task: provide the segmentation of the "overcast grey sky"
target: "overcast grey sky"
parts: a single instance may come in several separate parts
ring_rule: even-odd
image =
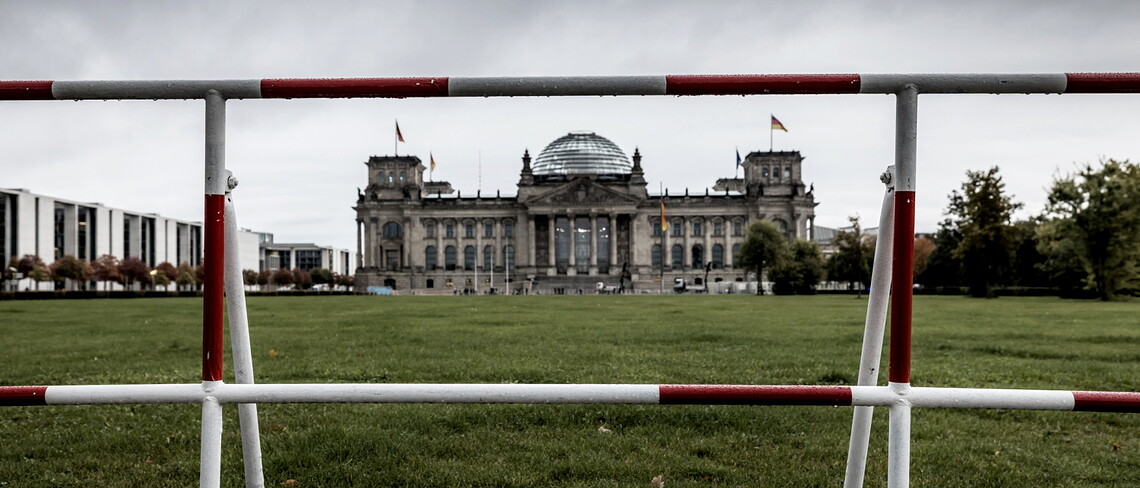
[[[49,2],[4,0],[0,5],[0,80],[228,79],[306,77],[973,72],[1087,72],[1140,70],[1140,3],[1126,1],[900,2],[454,1],[360,2]],[[437,159],[436,180],[447,180],[464,193],[514,193],[524,148],[535,155],[552,140],[572,130],[593,130],[631,153],[639,146],[652,193],[662,184],[672,193],[699,192],[734,173],[735,151],[768,150],[770,112],[790,130],[775,134],[775,149],[803,152],[805,182],[816,185],[818,225],[837,227],[857,213],[867,227],[875,225],[882,189],[877,175],[893,161],[894,98],[886,95],[809,96],[367,100],[236,100],[228,103],[227,162],[242,183],[235,194],[240,226],[275,233],[278,242],[315,242],[355,250],[354,190],[367,184],[364,160],[393,152],[393,120],[398,119],[407,142],[398,151]],[[203,102],[59,102],[0,102],[0,186],[190,220],[202,219]],[[1026,207],[1021,216],[1039,213],[1053,177],[1104,157],[1140,160],[1140,95],[924,95],[919,106],[917,230],[933,231],[941,219],[948,193],[962,184],[965,172],[1000,165],[1009,192]]]

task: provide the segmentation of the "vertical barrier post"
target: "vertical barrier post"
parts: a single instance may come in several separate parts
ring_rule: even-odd
[[[225,117],[225,100],[219,92],[210,89],[205,96],[205,212],[205,272],[203,319],[203,388],[207,390],[223,380],[223,312],[225,235],[224,224],[226,179],[224,155]],[[203,402],[201,444],[200,486],[205,487],[220,487],[222,412],[220,404],[212,397]]]
[[[202,404],[202,426],[200,464],[200,488],[221,488],[221,468],[222,408],[220,404],[214,397],[207,397]]]
[[[227,189],[225,203],[225,247],[227,251],[225,258],[225,292],[235,380],[236,384],[254,384],[254,379],[251,346],[240,256],[236,211],[231,192],[237,185],[237,180],[227,170]],[[264,483],[257,411],[257,404],[238,404],[245,479],[247,488],[264,488]]]
[[[886,187],[883,198],[879,221],[879,234],[877,238],[865,326],[865,331],[857,385],[862,386],[876,386],[880,370],[880,363],[890,291],[892,269],[894,224],[894,166],[890,166],[881,178]],[[854,408],[846,472],[844,483],[844,488],[860,488],[863,484],[874,407],[860,406]]]
[[[890,416],[888,487],[905,487],[909,486],[910,408],[905,399],[910,387],[914,225],[915,195],[918,87],[910,84],[903,87],[896,96],[896,149],[894,215],[895,220],[892,280],[889,386],[900,398],[898,405],[891,407]]]

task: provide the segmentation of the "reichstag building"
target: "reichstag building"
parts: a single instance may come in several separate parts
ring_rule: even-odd
[[[635,149],[631,157],[609,140],[591,132],[572,132],[553,141],[534,159],[524,150],[515,197],[462,192],[443,181],[424,181],[425,163],[417,156],[373,156],[367,161],[368,183],[356,203],[358,254],[356,285],[361,290],[371,286],[388,286],[400,293],[436,294],[463,293],[593,293],[599,288],[637,293],[670,290],[677,278],[694,287],[747,280],[746,271],[737,267],[734,257],[744,239],[750,221],[770,220],[790,238],[808,238],[817,202],[800,177],[803,158],[798,151],[752,152],[742,160],[743,178],[719,178],[711,189],[699,194],[649,194],[640,150]]]

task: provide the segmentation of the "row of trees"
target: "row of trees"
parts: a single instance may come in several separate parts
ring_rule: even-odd
[[[1040,213],[1023,220],[1013,221],[1012,214],[1023,206],[1007,194],[997,166],[985,171],[969,172],[961,190],[952,192],[946,215],[933,239],[933,249],[926,272],[915,279],[929,286],[968,286],[972,296],[991,297],[995,286],[1051,287],[1065,294],[1091,293],[1105,300],[1140,290],[1140,191],[1140,165],[1108,159],[1096,165],[1084,164],[1076,173],[1057,177],[1050,189],[1045,207]]]
[[[140,259],[131,257],[121,260],[111,255],[103,255],[92,261],[81,260],[71,255],[65,255],[49,265],[37,256],[29,254],[19,258],[12,258],[0,277],[4,280],[14,280],[18,275],[36,282],[56,282],[61,288],[72,289],[93,281],[107,289],[114,283],[133,289],[136,285],[141,288],[154,287],[168,288],[172,283],[181,290],[194,289],[206,279],[204,265],[192,266],[185,261],[176,267],[168,262],[160,263],[152,269]],[[243,281],[246,286],[295,287],[306,290],[318,285],[352,287],[354,277],[341,275],[322,268],[307,271],[299,269],[270,271],[243,270]]]
[[[996,286],[1043,287],[1055,289],[1063,295],[1094,294],[1105,301],[1140,288],[1140,166],[1126,161],[1106,160],[1097,165],[1085,164],[1074,174],[1056,177],[1043,212],[1025,220],[1013,221],[1013,213],[1023,206],[1007,194],[998,167],[983,171],[968,171],[961,189],[951,192],[944,219],[932,239],[920,236],[915,242],[913,271],[916,283],[931,287],[968,287],[971,297],[993,297]],[[761,221],[753,224],[737,259],[759,276],[766,270],[776,293],[812,293],[817,283],[825,280],[853,283],[861,288],[870,278],[875,240],[863,235],[857,218],[851,218],[852,228],[839,232],[835,239],[836,251],[825,263],[814,243],[803,241],[787,242],[773,225]]]

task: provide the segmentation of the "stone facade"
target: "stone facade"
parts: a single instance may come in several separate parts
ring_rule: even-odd
[[[357,211],[358,260],[355,280],[358,287],[391,286],[400,292],[433,293],[487,292],[560,293],[594,292],[597,283],[634,292],[669,290],[677,277],[693,287],[709,282],[747,280],[745,271],[734,266],[733,256],[745,237],[750,221],[771,220],[791,238],[808,238],[817,202],[801,180],[802,156],[797,152],[751,152],[742,162],[744,178],[719,179],[713,189],[702,194],[649,195],[638,149],[622,171],[590,160],[590,149],[574,149],[573,159],[543,166],[543,159],[561,139],[545,149],[532,169],[530,154],[524,151],[516,196],[468,194],[453,190],[447,182],[424,182],[424,163],[416,156],[372,156],[368,161],[368,186],[358,194]],[[570,134],[576,137],[613,144],[597,135]],[[668,223],[663,233],[660,222],[663,212]],[[596,173],[598,166],[609,172]]]

